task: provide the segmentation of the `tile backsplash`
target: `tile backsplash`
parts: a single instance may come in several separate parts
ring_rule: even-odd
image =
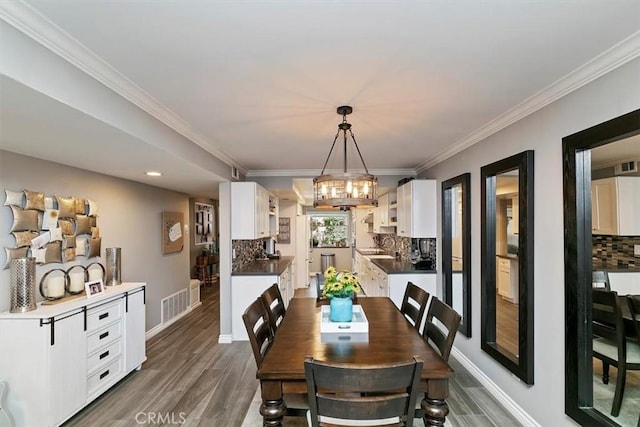
[[[634,256],[634,245],[640,245],[640,236],[624,236],[602,235],[593,235],[592,253],[593,261],[603,267],[631,268],[640,267],[640,257]]]
[[[263,246],[264,239],[258,239],[256,240],[232,240],[232,251],[235,251],[236,257],[232,261],[232,271],[236,271],[241,267],[253,261],[258,258],[266,257],[266,253]]]
[[[394,234],[376,234],[373,238],[376,246],[383,249],[391,254],[395,254],[396,251],[399,252],[402,260],[409,260],[412,249],[412,238],[399,237]],[[436,262],[436,238],[428,239],[429,243],[428,251],[431,258]]]

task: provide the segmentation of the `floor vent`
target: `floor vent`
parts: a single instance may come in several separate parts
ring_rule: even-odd
[[[169,296],[161,300],[161,324],[169,322],[176,317],[187,310],[188,304],[188,296],[187,291],[188,290],[184,289]]]

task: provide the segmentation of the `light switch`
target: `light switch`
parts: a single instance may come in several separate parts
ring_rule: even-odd
[[[634,256],[639,256],[640,258],[640,245],[634,245]]]

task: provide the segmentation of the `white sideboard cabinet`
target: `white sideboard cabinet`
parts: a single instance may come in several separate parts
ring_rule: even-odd
[[[103,393],[130,372],[139,368],[146,358],[145,347],[145,283],[125,283],[114,287],[107,287],[105,292],[89,299],[83,297],[51,305],[38,304],[37,310],[21,313],[0,312],[0,381],[5,381],[8,385],[6,408],[18,426],[41,427],[58,426]]]

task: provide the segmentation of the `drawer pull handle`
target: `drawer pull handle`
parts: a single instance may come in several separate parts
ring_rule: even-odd
[[[101,340],[107,337],[108,337],[109,333],[108,331],[106,332],[105,332],[99,336],[100,341]]]
[[[100,381],[101,380],[108,375],[109,375],[109,370],[106,371],[100,375],[99,379],[100,377]]]
[[[109,355],[109,351],[107,351],[103,353],[99,356],[100,361],[101,360],[108,356]]]
[[[109,315],[108,311],[107,313],[102,313],[104,314],[99,315],[99,320],[102,320],[108,317]]]

